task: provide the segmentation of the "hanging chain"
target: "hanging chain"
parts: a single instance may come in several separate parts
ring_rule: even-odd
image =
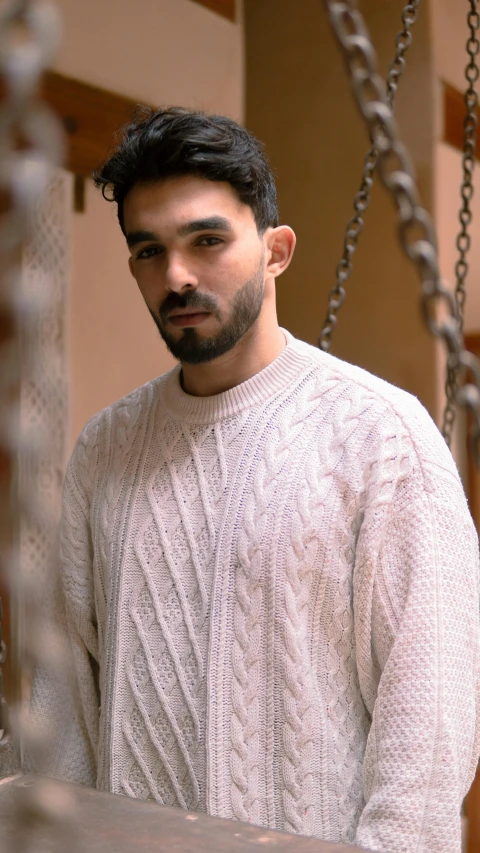
[[[395,120],[388,100],[385,81],[377,71],[377,57],[362,15],[353,5],[352,1],[324,0],[332,27],[343,52],[356,101],[378,155],[377,167],[383,184],[394,199],[398,214],[398,232],[401,245],[406,255],[415,265],[422,284],[421,307],[426,326],[434,336],[443,340],[448,352],[448,367],[467,373],[473,380],[456,389],[456,402],[471,411],[473,418],[471,433],[472,445],[476,464],[480,466],[480,360],[465,349],[454,296],[440,279],[436,241],[432,219],[421,205],[413,168],[407,149],[400,140]]]
[[[377,160],[377,151],[373,145],[366,155],[360,186],[353,203],[355,214],[348,223],[344,240],[343,255],[336,268],[336,284],[330,293],[327,313],[319,339],[318,344],[321,349],[328,352],[331,347],[332,337],[337,321],[337,316],[346,296],[345,283],[352,273],[352,258],[358,246],[358,240],[364,226],[363,215],[369,204]],[[420,0],[412,0],[404,8],[402,14],[403,29],[397,34],[395,42],[396,50],[387,77],[387,97],[389,104],[393,106],[400,78],[405,68],[405,55],[411,44],[412,38],[411,28],[416,20]]]
[[[7,732],[7,746],[14,740],[21,740],[39,767],[49,744],[49,733],[29,721],[26,703],[34,666],[51,667],[58,652],[54,643],[46,642],[39,607],[39,579],[28,573],[20,558],[19,532],[31,526],[41,531],[46,546],[54,547],[56,520],[43,500],[39,478],[46,452],[41,428],[28,434],[20,417],[19,404],[21,376],[35,375],[35,368],[42,356],[37,350],[34,330],[49,309],[44,300],[33,300],[23,286],[21,271],[22,252],[27,242],[33,212],[50,180],[52,167],[62,160],[62,135],[59,121],[38,96],[42,74],[56,52],[59,33],[58,11],[50,0],[4,0],[0,5],[0,75],[5,93],[0,100],[0,363],[0,575],[3,586],[15,602],[20,602],[26,628],[20,642],[21,676],[19,703],[9,711],[10,728],[4,716],[2,723]],[[14,804],[15,828],[12,838],[12,852],[74,850],[75,839],[69,826],[71,798],[51,780],[37,780],[34,784],[16,788]],[[19,477],[20,462],[25,462],[25,470],[38,472],[38,476]],[[0,742],[0,763],[6,751]],[[2,711],[5,707],[3,694],[0,699]]]
[[[59,156],[58,133],[52,116],[39,103],[37,93],[41,72],[51,56],[51,37],[48,31],[48,8],[39,3],[16,0],[2,4],[0,11],[0,76],[7,92],[0,102],[0,295],[2,377],[0,388],[0,463],[2,470],[0,498],[2,505],[0,533],[0,569],[4,588],[11,591],[18,553],[15,543],[22,517],[26,511],[12,485],[17,467],[17,456],[22,450],[19,426],[18,395],[20,372],[18,353],[19,333],[28,315],[21,303],[20,268],[22,246],[26,238],[26,223],[31,206],[41,193],[50,159],[50,146]],[[2,689],[0,699],[4,743],[10,735],[5,709],[6,705]],[[5,663],[6,647],[2,641],[1,663]]]
[[[463,177],[461,188],[462,205],[459,213],[460,231],[457,237],[456,244],[459,256],[455,266],[456,285],[455,298],[460,329],[463,335],[464,308],[466,296],[465,283],[468,272],[467,256],[471,245],[471,239],[468,231],[472,218],[470,203],[474,194],[473,177],[476,154],[477,110],[478,98],[475,85],[479,77],[479,68],[476,60],[480,50],[480,43],[477,35],[480,24],[480,16],[478,10],[478,0],[469,0],[470,4],[467,20],[470,33],[466,46],[469,61],[465,69],[465,75],[468,85],[464,98],[466,113],[464,124],[464,140],[462,161]],[[451,365],[447,370],[447,376],[445,385],[446,403],[443,419],[442,433],[448,445],[450,447],[456,412],[455,402],[457,385],[457,370]]]

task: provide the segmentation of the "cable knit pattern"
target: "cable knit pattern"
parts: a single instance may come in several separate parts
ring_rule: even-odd
[[[480,749],[479,702],[479,609],[478,544],[453,460],[425,410],[409,395],[286,334],[287,346],[277,359],[250,380],[216,397],[194,398],[182,392],[177,367],[95,416],[79,438],[66,478],[62,535],[62,595],[55,606],[56,620],[68,632],[73,658],[68,684],[38,672],[34,689],[34,707],[41,716],[66,714],[53,755],[56,775],[122,794],[339,842],[352,842],[386,853],[460,853],[460,803],[472,779]]]

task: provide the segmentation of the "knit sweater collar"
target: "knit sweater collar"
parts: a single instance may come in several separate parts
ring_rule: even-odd
[[[162,384],[162,401],[167,410],[176,418],[193,423],[214,423],[233,416],[247,408],[267,402],[296,379],[310,362],[308,356],[303,352],[295,338],[287,331],[282,329],[286,337],[287,345],[271,363],[251,378],[229,390],[213,396],[199,397],[184,393],[180,383],[181,364],[179,364],[166,375]]]

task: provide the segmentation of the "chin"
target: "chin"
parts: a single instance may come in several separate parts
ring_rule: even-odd
[[[197,334],[197,329],[183,330],[190,332],[174,339],[169,335],[162,336],[168,348],[174,357],[180,362],[193,365],[204,364],[211,362],[220,357],[233,348],[239,339],[221,333],[211,336]]]

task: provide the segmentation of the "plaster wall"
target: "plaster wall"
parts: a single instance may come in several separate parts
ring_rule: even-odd
[[[59,72],[153,105],[180,104],[228,114],[239,121],[243,119],[243,28],[240,3],[238,23],[233,23],[189,0],[116,0],[115,4],[93,0],[56,0],[63,16],[64,33],[62,47],[53,66]],[[160,338],[130,276],[127,265],[128,253],[116,219],[115,206],[104,201],[89,181],[84,214],[72,214],[72,261],[69,315],[70,339],[71,405],[69,452],[84,423],[99,410],[172,366],[174,362]]]
[[[64,34],[61,48],[52,67],[59,72],[153,105],[178,104],[225,113],[238,120],[243,117],[243,55],[241,7],[238,24],[232,22],[190,0],[117,0],[113,3],[101,0],[55,0],[62,14]]]
[[[469,3],[455,0],[430,0],[430,12],[432,43],[432,52],[435,71],[437,77],[442,79],[459,89],[463,89],[465,82],[464,72],[465,62],[465,44],[469,33],[466,22]]]

